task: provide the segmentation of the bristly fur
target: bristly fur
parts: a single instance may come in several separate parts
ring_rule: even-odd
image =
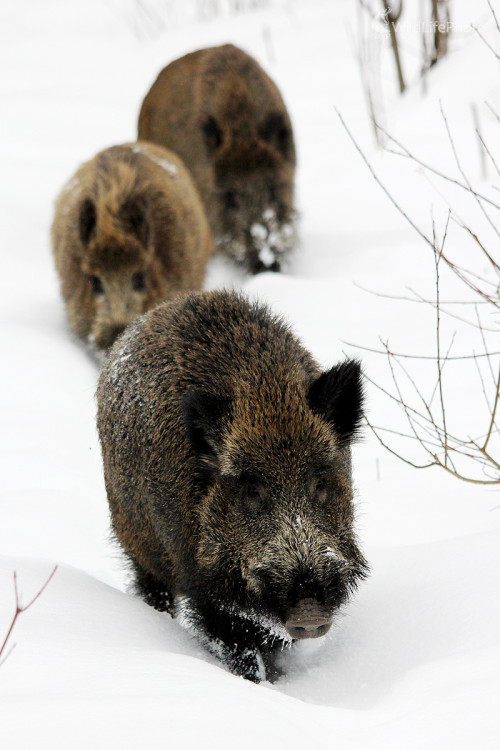
[[[137,588],[148,604],[175,613],[178,597],[189,601],[189,618],[210,650],[219,652],[230,670],[258,682],[265,667],[268,679],[276,675],[273,656],[288,642],[283,632],[290,614],[305,600],[317,602],[317,608],[330,616],[344,605],[369,570],[355,538],[350,443],[361,414],[360,368],[358,362],[346,361],[324,373],[283,320],[240,294],[220,291],[183,296],[148,313],[130,325],[108,355],[98,385],[98,427],[102,448],[106,486],[115,534],[135,566]]]
[[[213,239],[203,207],[193,182],[179,157],[158,146],[139,143],[110,147],[83,165],[63,189],[56,203],[52,232],[53,251],[70,325],[79,337],[101,349],[106,349],[129,322],[163,300],[171,299],[177,292],[200,289],[207,262],[213,250]]]
[[[296,159],[291,121],[278,88],[255,60],[234,45],[227,45],[199,50],[176,60],[162,70],[143,102],[139,119],[138,138],[166,146],[181,156],[190,170],[202,197],[212,229],[220,248],[245,265],[250,271],[279,270],[280,264],[295,242],[294,180]],[[256,223],[268,229],[266,249],[253,240],[251,229]],[[264,215],[272,210],[276,218],[273,227],[268,226]]]

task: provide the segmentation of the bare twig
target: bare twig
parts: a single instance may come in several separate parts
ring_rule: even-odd
[[[488,260],[495,274],[500,277],[500,266],[493,258],[480,241],[476,234],[465,224],[462,222],[458,222],[461,227],[465,230],[480,248]],[[467,273],[471,276],[487,284],[491,284],[494,289],[498,287],[492,282],[468,270]],[[487,302],[493,301],[490,297]],[[458,267],[455,263],[453,267],[458,268]],[[479,293],[477,288],[473,290]],[[451,219],[456,220],[453,215]],[[449,263],[450,267],[451,263]]]
[[[36,601],[44,591],[53,577],[56,571],[58,566],[56,565],[47,579],[36,595],[31,600],[28,604],[24,605],[21,604],[17,583],[17,572],[13,573],[15,597],[15,611],[6,635],[0,649],[0,666],[2,666],[15,647],[15,643],[7,653],[3,656],[9,639],[12,633],[18,618],[21,614],[27,611]]]
[[[440,102],[440,110],[445,126],[451,148],[458,168],[471,193],[474,197],[482,213],[499,238],[500,238],[500,233],[497,227],[487,213],[484,207],[473,189],[467,176],[461,164],[449,126],[443,107],[441,100]]]
[[[500,351],[495,351],[482,354],[460,355],[451,357],[447,357],[448,361],[476,360],[482,358],[488,358],[500,355]],[[404,359],[425,360],[435,361],[435,355],[414,355],[406,353],[398,353],[390,351],[390,354],[395,357]],[[366,351],[372,352],[378,354],[386,355],[387,351],[382,350],[342,340],[342,343],[348,346]]]
[[[476,307],[475,311],[477,320],[477,327],[480,333],[485,354],[488,354],[488,349],[485,338],[484,332],[485,328],[483,325],[480,317],[478,308]],[[491,356],[487,356],[487,362],[493,382],[495,382],[495,377],[493,373],[493,369],[491,360]]]
[[[382,128],[379,124],[379,128],[389,140],[393,142],[402,152],[397,151],[393,149],[387,148],[385,150],[394,155],[407,158],[414,162],[426,170],[445,180],[450,183],[455,185],[466,191],[470,192],[470,187],[456,179],[449,176],[438,170],[433,166],[428,164],[412,153],[392,135]],[[481,193],[474,191],[478,198],[500,211],[500,205]]]
[[[378,86],[380,75],[378,55],[379,51],[379,40],[377,36],[365,34],[363,10],[367,12],[372,22],[376,15],[372,8],[363,0],[358,0],[357,11],[358,11],[357,28],[358,32],[356,41],[353,45],[355,55],[358,62],[362,86],[368,111],[369,118],[377,145],[383,146],[382,132],[378,124],[384,116],[383,100]]]
[[[446,416],[443,391],[442,374],[440,332],[440,295],[439,272],[439,263],[442,256],[447,235],[451,211],[449,211],[441,247],[438,252],[436,241],[435,229],[433,225],[434,250],[436,285],[436,303],[435,307],[436,313],[436,340],[437,362],[438,380],[442,419],[444,434],[447,435],[446,422]],[[445,465],[447,464],[448,454],[447,444],[445,437],[444,449],[445,461]]]
[[[500,56],[487,40],[485,38],[481,33],[477,27],[471,23],[471,27],[477,34],[483,42],[494,55],[497,59],[498,60],[500,60]]]
[[[484,145],[483,139],[481,133],[479,117],[477,106],[474,101],[471,105],[471,110],[474,123],[475,132],[478,138],[479,144],[479,154],[481,169],[481,174],[483,179],[487,179],[487,172],[486,151]]]
[[[474,231],[448,208],[442,239],[438,239],[434,220],[432,224],[432,236],[427,235],[403,209],[395,198],[383,184],[338,112],[343,127],[377,183],[401,215],[433,251],[435,282],[434,300],[427,300],[411,290],[416,299],[410,300],[430,303],[435,309],[435,353],[431,356],[393,352],[386,341],[381,341],[381,349],[357,346],[386,356],[394,393],[367,378],[369,382],[388,397],[401,411],[405,421],[405,432],[368,423],[381,445],[406,463],[417,468],[439,467],[458,479],[475,484],[491,486],[500,484],[500,461],[494,454],[498,444],[492,440],[500,434],[496,422],[500,407],[500,367],[496,378],[493,369],[494,357],[500,357],[500,352],[489,350],[485,337],[486,327],[479,315],[478,303],[496,311],[500,308],[500,266]],[[451,408],[444,377],[452,365],[470,359],[477,368],[481,390],[487,403],[487,425],[479,438],[457,434],[450,429],[448,412]],[[478,330],[482,340],[483,352],[451,356],[455,333],[444,348],[442,337],[443,302],[441,292],[441,278],[442,262],[477,298],[463,303],[475,305],[476,321],[462,319]],[[446,244],[451,220],[460,227],[488,261],[487,271],[480,273],[457,264],[447,253]],[[430,398],[426,398],[418,383],[402,362],[416,359],[433,361],[436,366],[436,374]],[[452,151],[463,182],[455,181],[480,207],[484,216],[489,218],[482,204],[483,196],[477,195],[462,167],[447,120],[442,109],[442,114]],[[395,435],[419,445],[427,459],[419,463],[403,455],[403,450],[391,447],[385,438],[385,434]],[[489,369],[495,395],[489,396],[483,373],[484,365]],[[412,159],[412,154],[392,138],[407,158]],[[431,166],[429,170],[447,179]],[[437,393],[440,398],[433,404]]]
[[[432,66],[436,64],[440,59],[446,55],[448,47],[448,38],[451,27],[450,20],[449,5],[448,0],[431,0],[432,4],[432,20],[434,29],[433,42],[433,49],[430,64]]]
[[[482,447],[482,451],[485,452],[491,437],[495,423],[496,415],[498,407],[500,392],[500,366],[496,382],[496,388],[493,407],[490,423],[487,435],[484,443]],[[494,463],[498,466],[497,462]]]
[[[401,15],[403,6],[403,0],[399,0],[399,7],[397,11],[393,10],[387,0],[381,0],[384,8],[384,19],[388,26],[391,40],[391,44],[393,51],[398,78],[400,93],[405,92],[405,84],[399,52],[397,37],[397,28],[396,24]]]
[[[341,123],[354,146],[358,152],[371,173],[373,177],[394,206],[410,225],[429,246],[433,248],[432,240],[425,235],[396,201],[392,195],[381,181],[367,158],[346,124],[339,110],[336,107],[335,110],[339,118]]]
[[[496,171],[498,176],[500,176],[500,169],[496,161],[487,145],[478,129],[476,127],[476,132],[481,143],[482,147],[490,159]]]
[[[498,32],[500,33],[500,27],[498,19],[490,1],[491,0],[487,0],[487,3],[493,16]]]

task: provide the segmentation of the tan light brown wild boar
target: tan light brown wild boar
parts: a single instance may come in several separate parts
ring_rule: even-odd
[[[256,682],[277,677],[281,671],[276,659],[294,639],[322,637],[368,569],[355,537],[350,445],[361,421],[363,397],[359,362],[347,359],[324,372],[284,322],[265,307],[234,293],[221,291],[187,295],[160,306],[130,325],[109,353],[98,384],[98,421],[107,493],[115,532],[133,565],[138,590],[149,605],[181,615],[195,627],[203,643],[234,672]]]
[[[130,322],[161,301],[170,299],[180,292],[199,289],[203,281],[207,262],[213,250],[213,239],[204,210],[195,186],[181,159],[161,147],[143,142],[109,147],[81,166],[65,186],[57,199],[52,229],[52,247],[70,325],[77,335],[100,349],[107,349]]]
[[[279,270],[281,262],[295,242],[294,180],[296,157],[291,121],[277,86],[254,59],[236,46],[228,45],[199,50],[176,60],[162,70],[143,102],[139,118],[138,138],[160,144],[179,154],[193,175],[206,209],[217,244],[251,271]]]

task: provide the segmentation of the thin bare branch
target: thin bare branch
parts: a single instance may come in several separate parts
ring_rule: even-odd
[[[383,447],[390,453],[395,456],[400,460],[414,468],[421,469],[429,468],[435,465],[435,461],[425,464],[417,464],[402,456],[395,451],[386,443],[382,439],[379,434],[366,417],[365,416],[365,420],[368,426],[372,431],[376,438]]]
[[[500,355],[500,351],[496,351],[483,354],[460,355],[451,357],[448,357],[448,361],[457,361],[475,359]],[[390,351],[391,355],[399,358],[421,360],[426,360],[435,361],[435,355],[415,355]],[[348,346],[362,350],[385,355],[388,353],[382,350],[353,343],[345,340],[341,340],[342,343]]]
[[[433,456],[434,460],[428,463],[422,464],[418,464],[408,459],[401,455],[389,446],[381,437],[377,429],[369,421],[365,416],[365,421],[380,444],[390,453],[406,464],[417,469],[427,469],[436,466],[441,468],[462,481],[473,484],[491,486],[498,485],[500,480],[494,479],[479,479],[473,478],[447,467],[441,462],[437,456]]]
[[[364,376],[366,380],[378,390],[383,393],[392,401],[398,405],[403,410],[403,404],[399,397],[395,396],[382,386],[371,379],[365,374]],[[439,432],[441,428],[436,423],[411,406],[406,403],[406,407],[409,412],[414,415],[415,419],[419,420],[423,420],[426,424]]]
[[[4,664],[9,655],[12,653],[15,643],[2,660],[3,655],[8,642],[20,614],[25,612],[34,604],[44,591],[53,577],[58,567],[57,564],[43,585],[37,593],[27,605],[21,605],[17,583],[17,574],[15,571],[13,574],[15,597],[15,611],[6,635],[0,649],[0,665]]]
[[[485,218],[500,239],[500,233],[497,227],[491,219],[471,185],[469,180],[461,164],[449,126],[448,121],[444,112],[442,101],[440,101],[440,110],[445,126],[451,148],[458,168],[465,182],[469,188]]]
[[[477,34],[483,42],[494,55],[498,60],[500,60],[500,56],[487,40],[485,38],[481,33],[477,27],[471,23],[471,27]]]
[[[433,251],[435,275],[435,300],[427,300],[410,289],[413,298],[399,296],[398,299],[431,304],[435,311],[435,354],[431,356],[392,352],[387,341],[381,341],[381,349],[361,346],[346,342],[348,346],[385,355],[392,382],[391,392],[366,376],[366,380],[386,396],[399,409],[404,420],[404,431],[374,426],[367,419],[367,423],[381,445],[394,455],[415,468],[439,467],[454,477],[473,484],[493,486],[500,484],[500,464],[490,448],[493,444],[492,435],[500,435],[495,419],[500,409],[500,370],[496,379],[493,370],[493,358],[500,355],[498,351],[489,351],[485,333],[489,330],[496,332],[497,328],[488,329],[479,315],[479,305],[486,305],[496,312],[500,307],[500,267],[478,236],[453,210],[449,208],[442,238],[438,241],[435,224],[432,220],[432,238],[419,228],[381,181],[337,110],[341,123],[376,182],[406,221]],[[476,365],[487,408],[487,427],[480,430],[481,438],[460,435],[450,430],[447,408],[451,402],[445,386],[444,373],[449,377],[451,364],[471,360]],[[451,220],[463,230],[488,261],[488,272],[482,273],[461,266],[450,257],[446,244]],[[444,350],[442,335],[442,317],[445,313],[478,330],[482,341],[483,352],[451,356],[455,332]],[[442,262],[470,291],[476,299],[464,300],[463,304],[473,304],[477,321],[456,315],[445,309],[447,305],[463,303],[453,301],[446,303],[441,296]],[[461,163],[448,122],[441,104],[441,112],[454,158],[463,181],[449,179],[421,160],[413,159],[423,169],[459,186],[471,195],[499,238],[500,233],[486,211],[483,204],[489,204],[498,210],[500,206],[473,189]],[[418,383],[404,364],[404,360],[430,360],[435,363],[437,371],[430,399],[424,396]],[[420,448],[429,459],[420,463],[409,459],[402,449],[396,450],[383,438],[386,433],[411,442]],[[489,369],[494,387],[494,396],[490,398],[483,375],[485,366]],[[382,128],[384,133],[403,153],[394,152],[412,159],[413,155]],[[500,170],[477,128],[478,136],[500,177]],[[439,405],[434,397],[439,393]],[[374,293],[378,296],[392,296]]]
[[[476,132],[484,150],[487,154],[495,169],[498,175],[500,176],[500,170],[498,165],[495,159],[487,145],[478,129],[476,127]]]
[[[435,464],[449,473],[462,481],[473,484],[482,485],[487,485],[491,486],[500,484],[500,480],[495,478],[482,480],[483,479],[477,479],[456,471],[445,465],[441,462],[436,455],[436,460]]]
[[[422,443],[422,439],[395,429],[392,429],[378,425],[372,425],[373,429],[379,432],[398,436],[399,437],[414,442]],[[473,449],[474,450],[468,451],[464,448],[466,444],[462,445],[460,444],[454,445],[450,442],[450,451],[457,454],[458,456],[472,460],[477,463],[478,462],[477,453],[472,451],[476,450],[475,445],[471,443]],[[441,449],[441,443],[436,442],[431,439],[425,441],[427,445],[435,449]],[[433,452],[429,451],[430,455],[434,456]]]
[[[465,224],[461,223],[460,225],[469,235],[480,248],[491,265],[494,272],[500,277],[500,266],[492,257],[481,242],[476,234]],[[496,289],[496,284],[469,270],[466,271],[469,275],[474,277],[483,283],[489,284]],[[445,258],[446,261],[449,265],[449,261]],[[459,267],[455,265],[455,267]]]
[[[437,249],[435,229],[433,225],[434,248],[436,287],[436,341],[438,381],[438,387],[440,399],[442,422],[445,435],[447,437],[446,416],[442,378],[442,374],[440,332],[440,295],[439,272],[439,263],[442,256],[447,235],[451,212],[449,210],[442,243],[440,249]],[[447,438],[445,437],[444,445],[445,465],[447,464],[448,459]]]
[[[443,358],[442,371],[443,371],[446,364],[449,360],[449,354],[454,344],[456,335],[456,331],[454,331],[452,336],[446,353]],[[437,381],[431,394],[429,401],[429,406],[431,406],[439,383]]]
[[[477,326],[480,332],[481,337],[484,350],[488,355],[488,349],[484,334],[484,330],[477,306],[475,311],[478,323]],[[487,362],[493,382],[495,382],[495,377],[493,373],[493,369],[492,365],[491,356],[487,356]],[[476,362],[478,369],[480,364]]]
[[[493,407],[489,428],[485,441],[482,447],[482,452],[485,453],[492,434],[495,423],[499,400],[500,388],[500,366],[496,384],[496,388]],[[498,466],[497,461],[494,465]]]
[[[339,110],[336,107],[335,110],[339,118],[341,123],[354,146],[360,155],[375,180],[397,210],[406,220],[410,225],[427,244],[433,249],[432,241],[419,228],[397,202],[392,195],[378,177],[370,163],[345,122]]]
[[[393,51],[398,78],[400,93],[405,92],[405,83],[399,51],[397,36],[397,29],[396,24],[400,17],[403,5],[402,0],[400,0],[399,9],[396,13],[393,8],[392,10],[388,0],[382,0],[386,22],[390,32],[391,44]]]
[[[487,0],[487,3],[489,7],[495,21],[498,32],[500,33],[500,27],[498,19],[492,6],[490,0]]]
[[[500,116],[493,108],[489,103],[490,102],[485,101],[485,104],[490,111],[496,119],[500,122]]]
[[[378,292],[353,281],[353,285],[362,291],[377,297],[399,301],[409,302],[415,304],[425,304],[435,308],[435,300],[424,297],[410,287],[406,287],[413,296],[403,295],[393,295],[386,293]],[[487,305],[488,301],[483,299],[481,300],[451,300],[441,301],[441,310],[442,314],[473,328],[478,328],[478,323],[450,311],[444,306],[455,305],[465,306],[472,305],[476,308],[480,305]],[[497,332],[497,327],[492,328],[482,323],[482,331]]]
[[[479,144],[479,155],[481,167],[481,175],[484,181],[487,177],[487,168],[486,153],[483,141],[480,130],[480,124],[479,115],[476,103],[472,101],[471,106],[471,110],[475,128],[475,132],[478,138]]]
[[[385,136],[397,146],[401,151],[389,148],[385,149],[388,153],[411,160],[426,170],[434,174],[444,180],[459,187],[465,191],[470,192],[470,188],[465,184],[458,180],[449,176],[432,166],[428,164],[411,152],[400,142],[396,138],[386,131],[380,124],[379,128]],[[483,201],[500,211],[500,205],[483,194],[475,191],[478,198]]]
[[[0,660],[0,667],[6,662],[8,658],[14,650],[17,644],[14,643],[6,653],[4,657]]]
[[[379,121],[384,115],[382,98],[377,90],[377,83],[378,79],[374,71],[373,51],[378,42],[373,36],[366,36],[364,32],[364,25],[362,15],[363,10],[368,12],[372,20],[377,16],[364,0],[358,0],[358,21],[357,26],[358,32],[357,43],[353,43],[354,53],[358,63],[361,81],[370,120],[373,130],[375,141],[379,147],[383,147],[383,134],[379,127]]]
[[[389,355],[389,349],[388,352],[388,362],[394,386],[398,395],[398,400],[406,416],[410,429],[418,440],[418,436],[415,425],[408,406],[402,395],[399,384],[395,376],[392,359]],[[432,423],[432,416],[429,410],[427,410],[429,419]],[[424,399],[421,397],[425,408],[427,406]],[[418,396],[420,394],[417,389]]]
[[[361,290],[376,297],[377,297],[399,301],[405,301],[422,304],[433,305],[435,304],[435,300],[424,297],[418,293],[411,287],[405,287],[414,296],[396,295],[377,291],[369,288],[353,280],[352,285]],[[441,305],[475,305],[473,306],[488,304],[485,300],[478,301],[476,300],[441,300]]]

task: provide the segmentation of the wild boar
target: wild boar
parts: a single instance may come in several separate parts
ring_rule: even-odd
[[[195,629],[208,649],[219,656],[232,672],[257,682],[279,676],[276,658],[283,646],[297,639],[322,637],[330,628],[334,615],[367,573],[367,565],[355,539],[350,446],[361,422],[363,397],[359,362],[348,359],[323,372],[284,321],[264,306],[233,292],[220,291],[186,295],[160,306],[134,322],[117,341],[106,359],[98,385],[98,429],[102,450],[106,488],[114,532],[132,563],[138,592],[152,606],[181,616]]]
[[[217,245],[254,273],[266,270],[279,270],[281,262],[295,242],[294,182],[296,159],[293,132],[289,115],[277,86],[254,59],[237,47],[227,44],[223,46],[199,50],[176,60],[162,70],[143,102],[139,117],[138,138],[160,144],[179,154],[191,172],[203,200]]]
[[[77,336],[101,349],[106,349],[131,321],[161,301],[172,298],[178,292],[199,289],[203,281],[207,262],[213,250],[213,239],[201,201],[189,173],[179,158],[161,147],[150,144],[132,143],[106,149],[81,166],[63,189],[56,202],[52,231],[53,252],[70,325]]]

